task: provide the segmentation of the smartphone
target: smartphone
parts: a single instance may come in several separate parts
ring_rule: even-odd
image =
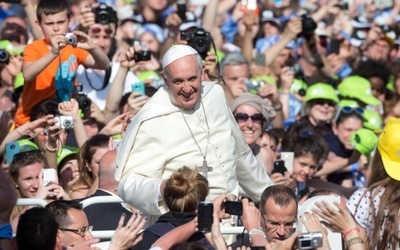
[[[288,171],[292,172],[293,171],[294,157],[294,152],[281,152],[280,157],[280,159],[284,161],[284,165]]]
[[[241,216],[243,212],[242,202],[240,201],[225,201],[225,212],[231,215],[236,215]]]
[[[328,51],[328,54],[337,54],[337,55],[339,54],[341,41],[337,39],[331,39]]]
[[[201,232],[211,232],[211,228],[213,223],[213,203],[206,201],[202,201],[204,202],[199,202],[198,205],[197,209],[198,211],[198,230]]]
[[[141,93],[141,96],[144,96],[145,94],[145,87],[143,82],[137,82],[133,84],[132,85],[132,92],[137,92]]]
[[[52,182],[56,182],[57,184],[58,180],[56,170],[54,169],[46,168],[48,169],[43,169],[43,180],[44,186],[46,186],[50,184]]]
[[[278,160],[274,162],[274,167],[271,173],[271,175],[275,173],[279,173],[283,175],[284,177],[284,175],[287,170],[287,168],[285,166],[285,162],[282,160]]]
[[[6,146],[5,152],[6,150],[6,163],[10,165],[14,157],[14,155],[20,152],[20,150],[18,142],[8,142],[10,143],[6,143],[5,148]]]
[[[187,21],[186,20],[186,4],[184,3],[177,3],[177,13],[180,18],[182,21],[183,22]]]

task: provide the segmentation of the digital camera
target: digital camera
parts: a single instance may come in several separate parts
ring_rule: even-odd
[[[306,38],[306,39],[312,36],[313,36],[315,29],[316,31],[317,25],[317,24],[309,14],[303,14],[302,16],[301,14],[302,30],[299,36],[302,36]]]
[[[320,232],[311,232],[307,233],[304,233],[298,236],[297,241],[297,249],[306,250],[311,249],[315,249],[321,247],[322,247],[322,233]]]
[[[7,64],[9,63],[10,58],[10,54],[6,50],[1,48],[0,51],[0,63]]]
[[[202,28],[198,28],[193,32],[182,32],[181,35],[181,40],[184,40],[188,42],[188,45],[195,49],[198,52],[202,59],[206,59],[207,53],[210,49],[211,45],[211,36],[209,32],[207,32]]]
[[[150,51],[146,49],[147,50],[142,50],[136,51],[133,58],[135,62],[144,61],[149,61],[151,58],[151,53]]]
[[[71,33],[68,33],[65,35],[66,43],[73,46],[76,46],[78,42],[77,36],[75,34]]]
[[[76,97],[76,99],[79,105],[80,110],[81,109],[84,116],[85,117],[91,116],[90,115],[91,100],[86,95],[82,93],[78,93]]]
[[[73,127],[73,117],[71,116],[56,116],[55,119],[57,119],[57,123],[56,121],[55,125],[58,125],[60,129],[72,129]]]
[[[95,15],[95,23],[104,24],[117,23],[118,20],[117,15],[113,8],[104,3],[100,3],[100,4],[98,7],[93,9],[92,11]]]
[[[246,82],[245,80],[245,85],[249,93],[253,94],[257,94],[258,90],[265,85],[263,81],[259,80],[258,81],[254,80],[247,80]]]

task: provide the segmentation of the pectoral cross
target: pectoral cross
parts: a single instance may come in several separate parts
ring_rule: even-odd
[[[199,169],[199,171],[203,172],[203,176],[207,179],[207,176],[208,172],[212,172],[213,170],[213,168],[208,166],[207,163],[207,162],[204,158],[203,164]]]

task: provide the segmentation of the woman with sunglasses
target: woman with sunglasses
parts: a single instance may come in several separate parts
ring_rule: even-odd
[[[332,131],[325,135],[324,139],[329,146],[330,151],[327,160],[324,164],[322,169],[315,176],[322,176],[328,174],[327,179],[328,181],[347,187],[352,187],[353,185],[352,174],[350,170],[353,163],[357,163],[360,165],[366,164],[366,157],[360,157],[360,153],[355,150],[350,138],[357,130],[363,127],[363,120],[362,116],[365,110],[360,107],[356,107],[344,106],[339,109],[333,121]],[[355,170],[359,170],[357,166]]]
[[[305,103],[302,110],[302,117],[290,126],[283,140],[282,147],[293,148],[293,142],[292,138],[296,138],[299,136],[304,136],[312,134],[323,136],[331,130],[331,121],[334,117],[336,106],[339,101],[334,89],[331,85],[324,83],[317,83],[310,86],[307,90],[305,98]]]

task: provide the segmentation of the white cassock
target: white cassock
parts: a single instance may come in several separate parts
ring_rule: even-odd
[[[262,193],[265,188],[273,184],[265,169],[260,165],[245,141],[240,131],[231,111],[226,102],[224,91],[221,86],[212,82],[203,82],[201,99],[205,109],[199,101],[192,110],[184,110],[172,104],[168,90],[166,86],[162,87],[142,108],[132,121],[118,148],[117,165],[115,177],[119,182],[118,192],[122,199],[136,208],[148,214],[159,215],[168,211],[160,196],[159,188],[163,179],[168,179],[175,171],[184,166],[192,168],[201,167],[204,153],[207,147],[207,131],[209,126],[210,134],[208,149],[206,155],[208,164],[212,169],[207,178],[210,186],[209,200],[226,193],[238,196],[239,185],[253,201],[259,201]],[[194,140],[190,130],[194,133]]]

